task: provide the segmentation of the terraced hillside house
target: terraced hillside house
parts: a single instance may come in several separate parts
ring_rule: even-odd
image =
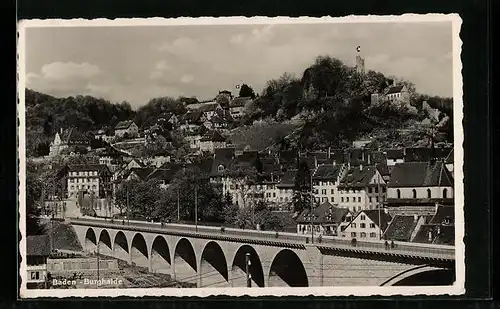
[[[221,135],[217,130],[208,130],[201,138],[199,142],[199,145],[200,151],[213,153],[215,149],[221,148],[225,148],[226,146],[226,138]]]
[[[131,138],[136,137],[138,136],[139,128],[136,123],[132,120],[129,120],[125,121],[121,121],[116,125],[114,130],[115,132],[115,136],[119,137],[123,137],[127,138],[127,137]]]
[[[244,113],[245,107],[246,105],[251,103],[253,98],[249,97],[236,97],[230,102],[229,106],[229,110],[231,115],[234,119],[238,119],[242,117]]]
[[[347,226],[343,230],[340,235],[348,239],[371,240],[381,240],[384,232],[389,225],[392,219],[390,215],[386,210],[382,209],[373,209],[369,210],[365,210],[358,212]]]
[[[68,165],[67,172],[68,172],[67,179],[67,183],[68,197],[76,197],[78,193],[82,191],[85,192],[94,193],[96,197],[103,198],[112,193],[112,188],[111,184],[112,174],[107,165],[99,164],[76,164],[72,165]]]
[[[392,172],[388,186],[387,199],[387,206],[392,214],[413,215],[428,215],[434,213],[436,204],[445,205],[454,205],[454,184],[453,177],[443,161],[434,161],[432,162],[408,162],[396,164]]]
[[[347,164],[336,164],[335,162],[330,164],[322,164],[318,166],[313,172],[312,180],[313,182],[313,192],[316,202],[321,203],[329,202],[333,204],[337,203],[338,204],[340,200],[340,197],[337,186],[338,186],[341,180],[346,174],[348,170]]]
[[[208,120],[206,116],[203,112],[199,111],[192,111],[190,110],[180,118],[180,130],[186,132],[192,132],[196,130],[201,126]]]
[[[386,183],[376,166],[363,166],[361,163],[359,166],[349,167],[345,175],[337,186],[340,198],[339,206],[348,208],[350,211],[355,212],[381,207],[386,197]]]
[[[84,134],[80,132],[75,128],[69,128],[64,130],[61,128],[59,132],[56,133],[54,140],[50,143],[50,147],[49,156],[52,157],[59,155],[62,151],[71,147],[78,148],[78,147],[86,149],[88,152],[91,148],[90,145],[90,141]]]
[[[194,104],[185,105],[189,112],[190,111],[195,112],[200,112],[204,114],[208,121],[215,115],[217,110],[222,110],[222,107],[215,101],[208,101],[210,102],[206,102]]]
[[[317,236],[321,235],[338,236],[342,228],[348,225],[352,219],[352,215],[347,208],[342,208],[336,207],[329,202],[325,202],[316,207],[312,210],[309,208],[304,209],[297,219],[297,234],[306,235],[314,233]]]

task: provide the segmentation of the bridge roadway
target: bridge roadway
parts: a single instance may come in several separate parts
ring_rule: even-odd
[[[251,253],[253,286],[314,286],[335,285],[438,284],[453,284],[455,251],[453,246],[449,246],[396,242],[394,248],[387,249],[384,241],[358,241],[354,247],[349,240],[338,237],[323,236],[321,242],[311,243],[311,238],[304,235],[240,229],[176,224],[136,221],[108,220],[92,218],[68,218],[86,251],[95,251],[98,246],[101,254],[107,254],[146,267],[151,271],[169,273],[179,281],[195,282],[198,286],[246,286],[244,253]],[[440,282],[428,282],[435,280]]]

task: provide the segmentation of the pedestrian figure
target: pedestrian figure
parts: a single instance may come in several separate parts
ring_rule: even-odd
[[[389,248],[389,244],[387,240],[385,242],[385,249],[388,250]]]
[[[122,225],[126,224],[125,223],[125,222],[122,218]]]
[[[275,237],[278,238],[279,236],[279,234],[276,230]]]
[[[356,238],[354,238],[351,240],[351,244],[354,248],[355,247],[357,242]]]
[[[391,249],[394,249],[395,245],[394,241],[392,239],[391,244]]]

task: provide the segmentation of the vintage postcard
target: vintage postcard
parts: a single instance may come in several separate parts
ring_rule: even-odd
[[[19,208],[20,212],[20,297],[172,296],[247,295],[253,296],[316,295],[320,296],[413,295],[463,294],[465,277],[462,102],[460,18],[457,14],[408,15],[396,16],[354,16],[338,18],[272,18],[260,17],[87,20],[20,20],[18,27]]]

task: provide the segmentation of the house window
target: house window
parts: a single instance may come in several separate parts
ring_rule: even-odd
[[[273,193],[273,197],[276,197],[276,193],[274,191]]]
[[[360,223],[360,228],[366,228],[366,224],[364,223]]]
[[[39,272],[37,271],[33,271],[35,272],[31,272],[31,280],[39,280]]]
[[[334,194],[334,189],[331,189],[331,194]]]
[[[324,196],[322,199],[322,202],[326,202],[327,200],[326,196],[325,198]]]
[[[341,197],[341,202],[344,202],[344,197]]]
[[[356,223],[353,223],[351,224],[352,228],[356,228]]]
[[[361,215],[360,218],[361,220],[365,220],[366,219],[365,215]]]
[[[351,232],[351,237],[354,238],[356,237],[356,232]]]
[[[382,193],[385,193],[386,192],[386,188],[384,187],[382,187]]]
[[[413,188],[412,193],[413,198],[417,198],[417,193],[415,189],[414,190]]]
[[[73,185],[71,185],[71,189],[74,190],[75,186]]]
[[[370,223],[370,228],[375,228],[375,224],[374,223]]]
[[[326,189],[322,189],[322,194],[325,195],[326,195]]]
[[[447,188],[443,189],[443,198],[447,198],[447,189],[445,189]]]
[[[372,189],[370,186],[368,189],[368,193],[372,193]]]
[[[346,197],[346,202],[349,202],[349,197]]]
[[[429,189],[427,189],[427,198],[431,198],[431,190]]]
[[[365,232],[361,232],[360,237],[362,238],[366,238],[366,233]]]
[[[334,203],[335,202],[334,197],[331,197],[331,202]]]
[[[372,197],[369,197],[369,202],[372,203]]]
[[[376,233],[375,232],[371,232],[370,235],[371,238],[375,238],[376,237]]]
[[[379,198],[380,197],[376,196],[376,202],[379,202]]]
[[[397,190],[397,198],[400,199],[401,197],[401,192],[398,188]]]
[[[361,197],[358,197],[358,202],[361,202]]]
[[[375,187],[375,193],[378,193],[379,189],[378,191],[378,187]]]

